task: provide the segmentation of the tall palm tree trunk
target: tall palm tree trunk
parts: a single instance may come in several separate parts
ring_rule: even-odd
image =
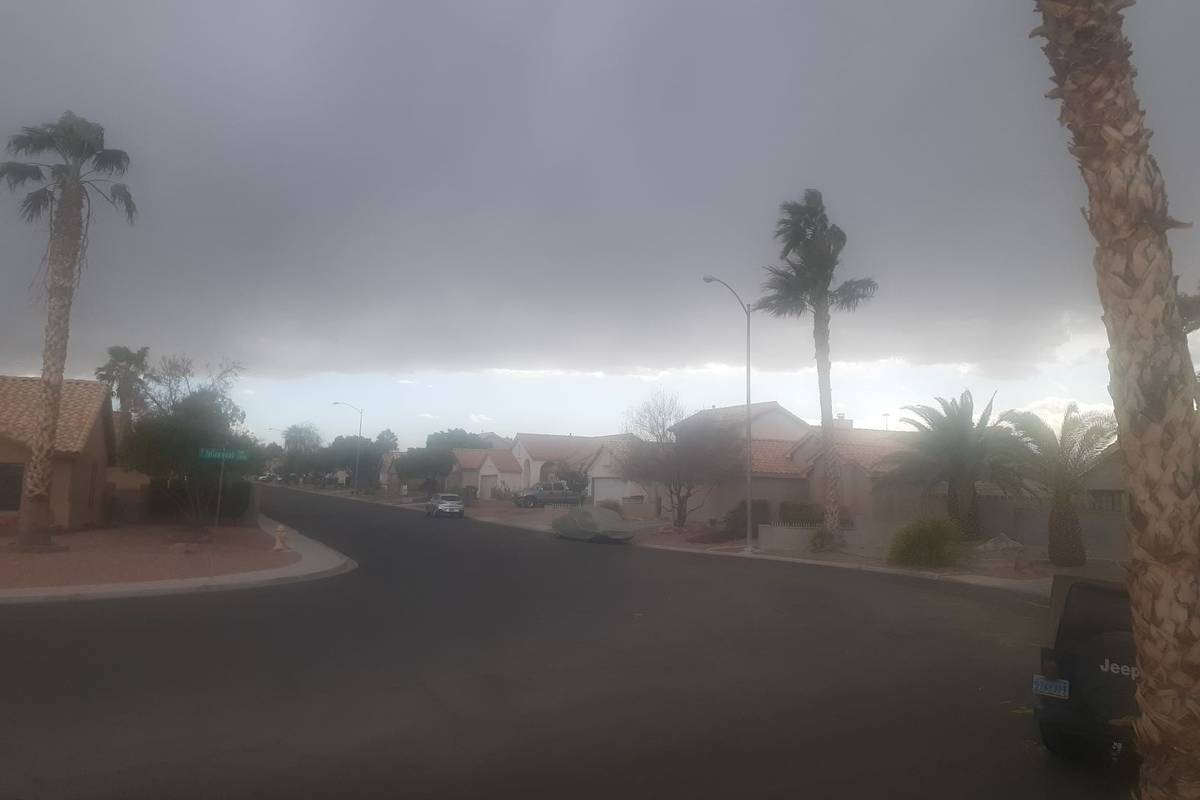
[[[835,437],[832,407],[830,346],[830,311],[827,299],[818,304],[814,314],[814,334],[816,367],[818,379],[822,438],[822,458],[824,469],[823,525],[833,543],[840,537],[840,495],[841,465],[835,445]]]
[[[1130,0],[1036,0],[1045,24],[1035,32],[1049,39],[1045,47],[1058,87],[1050,95],[1063,98],[1061,120],[1072,133],[1071,153],[1077,158],[1090,198],[1086,218],[1097,245],[1094,264],[1109,342],[1110,390],[1116,411],[1119,444],[1126,460],[1131,497],[1130,526],[1132,561],[1129,583],[1140,672],[1137,698],[1141,714],[1136,726],[1142,759],[1140,796],[1145,800],[1200,798],[1200,588],[1200,419],[1195,411],[1196,381],[1176,297],[1176,279],[1165,231],[1177,225],[1168,215],[1163,177],[1148,147],[1150,135],[1133,86],[1134,72],[1119,10]]]
[[[53,466],[52,459],[58,424],[69,333],[70,312],[75,288],[83,230],[83,190],[80,185],[68,183],[63,186],[58,204],[54,211],[47,263],[47,311],[37,427],[26,467],[16,548],[28,550],[48,549],[52,547],[50,533],[53,521],[50,499]]]

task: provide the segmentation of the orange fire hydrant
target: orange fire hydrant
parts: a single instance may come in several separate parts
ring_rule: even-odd
[[[278,551],[287,550],[288,548],[286,542],[287,531],[284,526],[278,525],[275,531],[275,542],[273,550]]]

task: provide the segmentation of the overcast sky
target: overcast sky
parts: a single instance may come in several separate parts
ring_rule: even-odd
[[[1079,212],[1085,196],[1047,91],[1049,66],[1027,32],[1038,23],[1030,2],[982,0],[516,2],[7,3],[0,4],[0,74],[6,75],[0,134],[56,118],[66,107],[106,126],[109,144],[131,153],[128,180],[142,213],[134,227],[101,209],[73,316],[69,374],[88,377],[110,343],[190,354],[200,363],[235,358],[248,367],[238,394],[254,431],[313,419],[331,436],[350,424],[332,398],[364,405],[368,434],[390,425],[410,445],[442,426],[587,433],[615,430],[626,406],[663,384],[693,407],[740,401],[744,321],[732,298],[699,277],[714,272],[754,299],[766,264],[779,254],[771,236],[778,204],[816,186],[848,236],[841,277],[873,276],[881,286],[874,302],[834,319],[835,401],[849,415],[875,425],[904,405],[970,387],[1006,406],[1107,401],[1104,341],[1091,266],[1091,243]],[[1127,14],[1144,102],[1176,218],[1200,219],[1200,52],[1200,2],[1144,0]],[[0,373],[38,371],[44,313],[31,290],[47,234],[18,222],[16,198],[0,196]],[[810,322],[755,320],[756,395],[817,416]],[[1200,278],[1196,232],[1174,234],[1177,272],[1188,289]]]

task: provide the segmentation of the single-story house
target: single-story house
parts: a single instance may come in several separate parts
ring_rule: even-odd
[[[662,515],[666,501],[658,486],[643,486],[624,477],[621,461],[628,456],[628,442],[621,438],[607,436],[585,467],[589,482],[588,494],[593,502],[612,501],[620,504],[625,514],[644,517],[657,517]]]
[[[479,499],[491,499],[497,490],[511,490],[519,487],[521,476],[521,469],[512,453],[503,449],[478,449],[456,448],[451,451],[454,457],[454,464],[445,481],[446,491],[460,491],[467,487],[473,487],[477,490]]]
[[[99,382],[86,380],[65,380],[52,458],[51,511],[54,525],[65,530],[103,523],[105,514],[107,487],[107,469],[115,464],[115,439],[109,386]],[[0,376],[0,524],[15,524],[20,511],[24,473],[37,427],[41,396],[40,378]]]
[[[549,480],[566,470],[584,470],[602,444],[634,438],[629,434],[620,434],[601,436],[588,436],[518,433],[514,440],[511,452],[521,469],[521,482],[518,488],[527,488],[539,482]]]
[[[889,456],[907,447],[915,433],[854,428],[851,419],[836,420],[835,448],[841,469],[840,491],[844,533],[849,548],[876,555],[886,551],[894,534],[903,526],[919,518],[946,515],[945,486],[926,491],[919,487],[896,486],[880,480],[890,470]],[[783,502],[823,504],[825,475],[821,428],[789,420],[790,411],[763,408],[779,404],[762,403],[752,406],[752,483],[755,500],[766,500],[772,526],[784,531],[775,538],[780,542],[797,541],[800,532],[786,530],[779,511]],[[1124,559],[1128,553],[1125,526],[1126,493],[1123,467],[1116,447],[1085,477],[1087,496],[1078,504],[1087,550],[1095,557]],[[1036,548],[1046,544],[1049,503],[1035,491],[1023,496],[1009,496],[988,482],[977,483],[980,532],[984,538],[1002,534]],[[739,477],[708,489],[701,508],[691,516],[698,522],[719,522],[745,498],[745,480]],[[680,437],[703,430],[697,421],[712,425],[733,425],[742,428],[745,406],[706,410],[678,424],[674,429]]]

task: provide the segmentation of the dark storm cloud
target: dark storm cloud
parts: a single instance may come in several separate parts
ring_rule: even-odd
[[[0,13],[0,73],[8,76],[0,132],[54,118],[65,107],[101,122],[134,159],[129,179],[143,214],[130,230],[114,214],[100,213],[73,323],[72,368],[86,373],[112,342],[192,353],[201,361],[235,356],[258,373],[506,367],[616,371],[742,361],[741,323],[731,299],[698,278],[713,271],[754,297],[764,264],[777,254],[770,237],[777,203],[818,186],[849,238],[843,276],[873,275],[882,287],[876,301],[834,323],[835,359],[902,357],[915,362],[979,362],[996,373],[1024,370],[1065,339],[1064,316],[1098,317],[1087,234],[1077,212],[1083,193],[1046,91],[1048,66],[1026,33],[1036,22],[1029,3],[943,0],[916,2],[589,3],[185,3],[4,5]],[[1141,5],[1129,13],[1141,85],[1178,218],[1198,217],[1200,181],[1189,147],[1200,127],[1200,65],[1189,37],[1200,27],[1200,7],[1181,1]],[[15,199],[0,200],[0,372],[37,369],[42,316],[28,292],[45,237],[17,223]],[[755,363],[782,370],[811,364],[811,339],[802,325],[763,321]],[[1189,285],[1196,279],[1194,235],[1176,236],[1177,264]]]

